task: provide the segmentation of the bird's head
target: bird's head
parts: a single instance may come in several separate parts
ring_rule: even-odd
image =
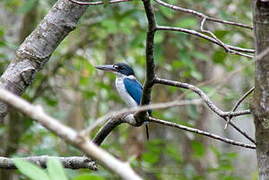
[[[116,63],[112,65],[102,65],[94,66],[98,69],[101,70],[115,73],[119,75],[131,76],[135,76],[133,69],[128,65],[124,63]]]

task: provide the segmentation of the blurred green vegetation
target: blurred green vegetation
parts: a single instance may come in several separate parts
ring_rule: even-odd
[[[145,64],[145,42],[147,23],[141,2],[134,1],[115,5],[97,6],[89,7],[78,26],[59,46],[41,72],[37,74],[36,79],[22,97],[36,104],[41,104],[49,114],[74,128],[79,130],[94,122],[97,118],[113,110],[118,110],[125,107],[114,88],[114,74],[104,74],[95,70],[94,65],[111,63],[124,61],[133,66],[139,80],[144,82]],[[258,179],[254,162],[250,171],[245,160],[249,155],[239,156],[245,149],[231,147],[213,140],[185,132],[155,125],[150,125],[150,141],[145,141],[144,129],[121,124],[106,140],[102,145],[106,150],[123,160],[130,161],[134,169],[146,179],[185,180],[216,179],[225,180]],[[155,40],[155,55],[156,71],[158,76],[174,80],[191,83],[200,87],[223,109],[230,110],[237,99],[253,85],[253,65],[249,59],[240,56],[228,54],[223,49],[207,41],[184,33],[166,32],[157,32]],[[0,141],[5,142],[0,151],[3,156],[55,155],[62,156],[82,155],[79,151],[68,145],[48,131],[28,118],[18,113],[10,113],[6,124],[0,126]],[[41,1],[33,0],[2,0],[0,4],[0,20],[4,20],[0,23],[0,67],[1,73],[14,57],[16,50],[28,31],[23,25],[35,27],[55,2],[54,0]],[[162,119],[210,131],[229,136],[234,139],[239,138],[228,131],[223,131],[223,122],[202,105],[191,105],[161,110],[154,110],[153,116]],[[250,2],[246,0],[238,1],[225,0],[221,1],[195,0],[183,0],[179,2],[169,0],[167,2],[196,10],[212,16],[244,23],[251,24],[251,15]],[[228,25],[207,22],[207,28],[225,43],[248,48],[252,48],[252,31]],[[154,3],[158,24],[163,25],[175,26],[199,30],[200,19],[190,15],[170,10]],[[152,102],[165,102],[176,99],[189,99],[198,97],[190,91],[156,85],[153,90]],[[68,178],[77,180],[92,179],[119,179],[115,176],[100,166],[99,171],[93,173],[86,170],[64,170]],[[17,171],[11,172],[7,175],[1,171],[1,177],[16,176],[20,179],[28,179]],[[249,118],[241,121],[251,124]],[[251,151],[251,158],[255,157],[255,153]],[[247,102],[241,107],[248,108]]]

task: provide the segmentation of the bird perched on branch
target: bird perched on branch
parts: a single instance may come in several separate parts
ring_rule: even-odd
[[[143,90],[142,86],[140,82],[136,80],[136,77],[134,72],[132,68],[128,65],[124,63],[116,63],[112,65],[104,65],[94,66],[98,69],[101,70],[116,73],[117,77],[115,82],[116,88],[122,100],[130,107],[135,107],[140,105],[142,97]],[[149,139],[148,127],[145,123],[147,139]],[[151,111],[149,110],[148,112],[150,116],[151,115]]]

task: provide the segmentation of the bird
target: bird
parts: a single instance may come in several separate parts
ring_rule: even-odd
[[[99,65],[95,66],[96,69],[114,73],[116,76],[115,85],[119,95],[124,102],[125,102],[128,107],[136,107],[140,105],[141,103],[142,98],[143,88],[141,84],[136,78],[136,76],[133,69],[128,65],[128,64],[120,62],[122,63],[117,63],[110,65]],[[146,135],[148,141],[149,139],[149,135],[147,121],[145,124],[146,130]],[[147,114],[151,115],[151,110],[149,110]]]

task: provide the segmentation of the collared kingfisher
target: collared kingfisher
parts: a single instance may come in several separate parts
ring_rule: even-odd
[[[115,73],[117,76],[115,81],[115,85],[118,92],[118,93],[123,101],[130,107],[135,107],[140,105],[142,97],[143,89],[141,83],[137,80],[134,72],[132,68],[128,65],[124,63],[116,63],[112,65],[104,65],[94,66],[98,69],[101,70]],[[146,123],[146,131],[147,139],[149,139],[148,127]],[[149,110],[148,112],[150,116],[151,114],[151,110]]]

